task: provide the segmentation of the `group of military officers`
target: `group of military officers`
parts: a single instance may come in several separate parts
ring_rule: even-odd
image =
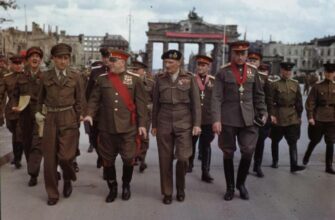
[[[187,172],[192,172],[196,146],[198,139],[201,158],[202,181],[212,183],[214,179],[210,174],[211,152],[211,143],[217,133],[219,148],[223,151],[224,171],[227,188],[223,198],[228,201],[234,199],[235,187],[239,190],[241,199],[249,200],[249,194],[245,184],[253,156],[254,158],[254,171],[259,178],[264,176],[261,167],[265,140],[269,136],[272,140],[272,168],[278,168],[278,144],[284,136],[289,146],[291,172],[296,172],[306,168],[298,165],[297,150],[297,142],[299,138],[303,105],[299,83],[291,78],[294,63],[284,62],[280,64],[280,79],[273,80],[270,74],[270,66],[262,62],[261,51],[251,49],[247,41],[238,41],[230,44],[231,54],[231,62],[221,68],[214,78],[210,73],[212,58],[204,54],[195,55],[196,65],[196,75],[186,71],[182,68],[183,55],[177,50],[167,50],[161,57],[164,63],[164,72],[152,77],[146,71],[147,66],[143,62],[134,61],[131,67],[127,67],[127,62],[130,56],[126,51],[101,48],[102,60],[92,64],[91,73],[86,84],[81,74],[69,68],[72,48],[64,43],[57,44],[50,50],[54,67],[43,74],[39,69],[43,56],[43,51],[38,47],[29,48],[25,58],[17,55],[10,57],[9,72],[5,68],[7,61],[5,57],[1,56],[0,100],[1,106],[6,105],[5,112],[6,126],[12,134],[12,138],[15,168],[21,168],[21,154],[25,153],[30,180],[28,186],[36,186],[42,158],[44,158],[44,180],[48,197],[47,205],[55,205],[59,199],[58,182],[61,177],[56,167],[61,167],[64,184],[63,193],[65,198],[70,197],[72,190],[72,181],[77,180],[75,167],[73,163],[79,154],[79,128],[82,121],[85,126],[85,130],[89,135],[90,144],[89,153],[95,149],[98,155],[97,167],[103,167],[103,173],[109,189],[106,202],[112,202],[118,197],[118,187],[115,160],[119,153],[123,161],[122,178],[122,200],[129,200],[131,196],[130,184],[132,179],[134,166],[139,163],[140,172],[144,172],[147,167],[145,159],[149,144],[148,133],[151,125],[151,132],[157,139],[160,173],[161,190],[164,204],[171,204],[173,199],[173,163],[176,159],[176,200],[182,202],[185,198],[185,177]],[[303,160],[304,166],[308,163],[311,153],[324,134],[327,146],[326,151],[326,172],[335,174],[332,167],[335,136],[335,64],[325,64],[325,79],[314,86],[308,96],[306,103],[310,142]],[[238,143],[241,153],[241,157],[237,172],[236,185],[233,159]]]

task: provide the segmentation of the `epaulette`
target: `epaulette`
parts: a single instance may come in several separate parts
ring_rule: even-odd
[[[215,80],[215,77],[209,74],[209,76],[208,74],[209,78]]]
[[[150,77],[146,77],[146,81],[147,80],[154,82],[155,82],[154,79],[153,79]]]
[[[129,71],[126,72],[126,73],[133,76],[138,77],[140,77],[140,75]]]
[[[315,83],[317,84],[322,84],[320,83],[324,82],[324,80],[320,80]]]
[[[247,66],[257,69],[258,68],[254,65],[249,63],[245,63],[248,65]]]
[[[268,74],[264,73],[266,72],[258,71],[258,74],[264,76],[268,76]]]
[[[196,75],[194,74],[193,73],[189,71],[185,71],[185,73],[191,76],[192,76]]]
[[[11,73],[4,74],[3,78],[4,77],[7,77],[13,74],[15,72],[9,72]]]
[[[91,70],[98,69],[102,67],[102,65],[98,65],[100,66],[95,66],[91,67]]]
[[[226,64],[221,66],[220,68],[223,69],[221,68],[225,68],[231,65],[231,63],[230,62]]]
[[[280,77],[279,79],[275,79],[271,82],[276,82],[280,81]]]
[[[101,74],[97,77],[100,77],[108,75],[108,73],[104,73],[102,74]]]
[[[335,84],[335,80],[333,81],[331,82]]]
[[[294,79],[289,79],[292,81],[296,83],[299,83],[299,81]]]

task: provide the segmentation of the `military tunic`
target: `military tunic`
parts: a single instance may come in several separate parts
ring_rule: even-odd
[[[258,136],[258,129],[254,124],[254,118],[258,115],[267,115],[266,105],[265,105],[263,88],[257,70],[254,66],[247,64],[247,79],[243,86],[245,90],[241,93],[231,68],[232,64],[228,64],[220,69],[215,78],[215,82],[212,97],[212,112],[213,122],[221,122],[223,126],[222,129],[223,130],[219,136],[219,147],[223,150],[225,159],[232,159],[235,151],[236,151],[236,137],[237,137],[243,158],[250,159],[254,151]],[[240,69],[241,73],[244,70]]]
[[[173,162],[174,156],[177,160],[176,173],[176,188],[183,191],[185,187],[185,175],[188,164],[188,160],[192,153],[192,127],[196,126],[200,127],[201,123],[201,109],[199,91],[192,75],[182,70],[180,70],[175,82],[172,81],[170,74],[164,73],[158,76],[155,84],[153,102],[152,127],[157,129],[157,140],[159,157],[161,186],[161,193],[166,196],[171,196],[173,192]]]
[[[97,119],[99,122],[98,126],[99,132],[99,139],[98,148],[102,158],[103,164],[106,167],[113,166],[119,152],[125,165],[132,165],[136,150],[136,146],[135,139],[138,127],[146,127],[147,119],[147,101],[144,87],[141,79],[136,75],[128,72],[124,72],[119,75],[122,82],[127,88],[133,101],[136,106],[136,123],[132,123],[131,117],[131,113],[123,101],[121,95],[116,90],[108,77],[108,74],[103,74],[99,76],[93,90],[88,103],[87,115]]]
[[[41,82],[41,91],[39,97],[38,108],[38,112],[42,113],[42,104],[46,106],[47,112],[45,116],[45,123],[42,144],[42,148],[44,160],[44,169],[45,185],[49,199],[59,199],[57,171],[57,165],[59,164],[63,171],[63,177],[64,181],[76,180],[75,170],[72,163],[75,158],[79,141],[79,120],[82,113],[82,107],[83,95],[81,78],[79,74],[68,69],[66,69],[66,75],[63,79],[59,79],[55,69],[49,70],[51,71],[46,72]]]

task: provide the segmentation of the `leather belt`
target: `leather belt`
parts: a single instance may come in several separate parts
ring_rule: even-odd
[[[62,112],[68,110],[73,109],[73,106],[61,107],[51,107],[47,106],[46,109],[47,107],[47,112]]]

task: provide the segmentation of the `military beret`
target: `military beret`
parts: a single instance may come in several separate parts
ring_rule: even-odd
[[[54,56],[67,55],[71,55],[72,49],[73,48],[69,45],[64,43],[60,43],[52,47],[51,51],[51,55]]]
[[[130,54],[123,50],[114,49],[110,49],[109,51],[110,55],[110,58],[114,58],[121,59],[126,61],[130,56]]]
[[[31,47],[27,50],[26,59],[27,59],[35,53],[39,55],[41,59],[42,57],[43,59],[43,50],[42,52],[41,48],[37,47]]]
[[[331,73],[329,72],[335,72],[335,64],[331,63],[326,63],[324,64],[323,64],[325,72]]]
[[[103,48],[99,48],[101,49],[99,50],[102,57],[109,57],[110,53],[108,50],[108,48],[104,47]]]
[[[201,63],[210,64],[214,61],[213,60],[210,56],[202,55],[198,54],[200,55],[196,55],[195,58],[197,63]]]
[[[147,65],[145,63],[137,61],[133,61],[132,64],[132,68],[135,69],[141,69],[139,68],[146,69],[147,67]]]
[[[172,59],[177,60],[179,61],[182,57],[182,53],[180,51],[176,50],[170,50],[166,51],[166,52],[162,54],[161,58],[162,60],[167,59]]]
[[[24,58],[23,56],[19,55],[14,55],[8,59],[10,60],[10,61],[15,64],[21,64],[23,62]]]
[[[247,41],[234,41],[236,42],[231,42],[229,45],[231,49],[231,50],[236,51],[244,51],[248,50],[250,43]]]
[[[289,62],[281,62],[280,65],[281,68],[287,70],[288,71],[292,70],[292,69],[295,65],[295,63]]]

